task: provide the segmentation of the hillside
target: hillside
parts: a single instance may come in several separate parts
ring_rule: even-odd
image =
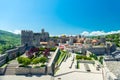
[[[109,41],[115,43],[119,48],[120,46],[120,33],[115,33],[117,34],[110,34],[105,36],[107,41]]]
[[[116,44],[117,47],[120,47],[120,33],[114,33],[116,34],[112,34],[104,35],[106,39],[106,41],[112,42]],[[93,36],[90,38],[94,39],[95,38],[100,39],[101,36]]]
[[[13,48],[16,46],[20,45],[20,35],[13,34],[13,33],[1,30],[0,31],[0,54],[4,53],[6,50]]]

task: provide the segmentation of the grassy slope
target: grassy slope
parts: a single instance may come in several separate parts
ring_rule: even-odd
[[[19,45],[20,43],[20,35],[18,35],[5,31],[0,30],[0,41],[3,41],[1,42],[0,43],[3,44],[2,42],[9,43],[16,45]]]
[[[13,33],[1,30],[0,31],[0,53],[4,52],[6,50],[14,47],[20,45],[20,35],[13,34]]]

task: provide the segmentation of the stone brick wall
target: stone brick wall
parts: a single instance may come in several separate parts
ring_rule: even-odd
[[[54,75],[55,68],[55,64],[60,54],[59,53],[60,49],[58,48],[57,48],[53,55],[52,56],[52,57],[49,62],[47,66],[47,74],[52,75]]]
[[[97,55],[102,55],[106,54],[106,48],[104,47],[95,47],[91,48],[86,49],[91,52],[96,54]]]
[[[22,75],[33,74],[34,75],[45,74],[46,71],[46,67],[34,68],[29,68],[21,67],[17,67],[16,70],[16,74],[18,75]]]
[[[39,74],[46,74],[46,67],[42,67],[38,68],[31,68],[31,73],[34,74],[38,75]]]
[[[9,59],[10,60],[16,58],[18,53],[23,54],[24,51],[25,53],[25,48],[27,48],[23,45],[21,46],[20,46],[16,48],[6,51],[5,55],[6,53]]]
[[[25,75],[29,74],[29,68],[19,67],[17,67],[15,71],[15,73],[21,75]]]
[[[6,58],[7,54],[3,54],[1,55],[0,56],[0,66],[1,66],[6,62]]]
[[[0,66],[1,66],[6,63],[6,56],[5,59],[0,60]]]
[[[2,68],[0,66],[0,75],[3,75],[5,71],[7,66],[6,66]]]
[[[24,51],[25,53],[25,46],[23,45],[18,47],[17,48],[6,51],[4,54],[0,55],[0,66],[4,64],[5,62],[6,64],[6,58],[8,55],[9,60],[13,59],[17,57],[18,52],[22,54]]]

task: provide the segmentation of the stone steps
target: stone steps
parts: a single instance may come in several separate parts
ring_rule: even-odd
[[[11,64],[8,64],[7,69],[6,67],[5,75],[15,75],[15,68],[19,65],[17,64],[13,64],[15,63]]]

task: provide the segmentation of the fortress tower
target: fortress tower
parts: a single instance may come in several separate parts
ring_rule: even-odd
[[[22,30],[21,33],[21,44],[23,45],[32,46],[33,44],[33,32],[32,31]]]

